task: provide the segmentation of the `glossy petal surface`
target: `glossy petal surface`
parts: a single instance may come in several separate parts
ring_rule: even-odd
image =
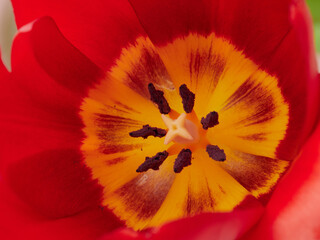
[[[251,201],[248,206],[241,209],[237,209],[230,213],[204,214],[190,218],[183,219],[169,223],[159,228],[143,233],[139,233],[126,229],[121,229],[116,231],[101,238],[102,240],[121,239],[151,239],[167,239],[171,240],[175,239],[179,240],[184,239],[190,240],[194,239],[205,240],[213,238],[219,240],[229,240],[236,239],[240,237],[257,222],[263,210],[261,206]]]
[[[12,234],[13,226],[15,231],[18,225],[21,231],[16,232],[14,236],[27,236],[33,233],[35,239],[40,239],[47,230],[52,238],[58,237],[69,236],[82,224],[87,224],[82,233],[84,237],[89,239],[100,234],[104,231],[108,221],[115,222],[106,229],[117,227],[119,223],[107,212],[103,213],[101,209],[97,209],[100,203],[101,189],[91,177],[90,171],[82,163],[82,157],[79,151],[79,145],[82,138],[81,128],[82,124],[77,114],[81,96],[85,91],[85,86],[99,79],[101,71],[67,41],[62,36],[51,19],[43,18],[21,29],[13,44],[13,58],[12,71],[10,75],[0,66],[1,80],[3,92],[1,96],[1,123],[2,127],[1,142],[1,206],[2,210],[1,225],[4,229],[1,234]],[[70,88],[70,83],[74,85],[75,78],[78,83],[76,87]],[[62,58],[61,53],[68,54]],[[62,217],[66,219],[56,220]]]
[[[315,132],[304,147],[302,153],[295,161],[292,168],[279,184],[271,200],[267,206],[265,214],[257,228],[249,235],[253,240],[258,236],[264,236],[264,239],[289,239],[315,239],[319,238],[319,212],[318,203],[320,194],[318,188],[319,190],[320,142],[320,128],[319,126]]]
[[[140,35],[145,33],[127,0],[117,0],[97,1],[95,0],[90,2],[74,0],[68,1],[61,0],[55,1],[25,0],[13,0],[12,2],[18,27],[20,27],[40,17],[49,16],[54,19],[64,35],[78,48],[99,66],[104,70],[108,70],[113,64],[116,57],[120,54],[122,47],[135,40]]]

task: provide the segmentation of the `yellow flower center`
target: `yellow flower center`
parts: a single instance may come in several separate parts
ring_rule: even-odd
[[[277,158],[277,148],[285,136],[289,119],[289,108],[278,86],[278,79],[262,69],[228,41],[213,34],[206,36],[192,34],[179,38],[164,46],[154,46],[148,38],[139,37],[135,43],[124,48],[118,60],[98,85],[91,89],[82,104],[80,114],[84,123],[85,138],[81,147],[86,164],[92,171],[92,175],[103,187],[102,205],[109,208],[130,227],[137,230],[160,225],[169,221],[205,212],[224,212],[231,211],[249,196],[259,199],[269,193],[289,165],[289,161]]]

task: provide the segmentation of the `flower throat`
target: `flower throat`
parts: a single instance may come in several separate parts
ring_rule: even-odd
[[[192,151],[201,148],[205,147],[209,157],[216,161],[226,161],[226,156],[223,150],[215,145],[211,145],[206,138],[206,130],[219,124],[218,119],[218,113],[214,111],[209,113],[199,121],[194,111],[193,110],[195,98],[195,94],[189,90],[185,83],[179,87],[179,93],[182,99],[183,108],[185,113],[178,114],[177,112],[171,109],[162,91],[156,89],[152,83],[149,83],[148,88],[150,96],[150,100],[158,106],[163,121],[167,127],[167,130],[146,125],[144,125],[141,129],[128,133],[132,137],[141,137],[145,139],[151,136],[160,138],[165,137],[164,144],[166,145],[172,142],[177,146],[168,149],[167,151],[159,152],[154,157],[146,157],[144,162],[137,168],[136,172],[145,172],[150,169],[159,170],[159,168],[169,155],[172,148],[181,148],[180,152],[175,160],[173,169],[175,173],[180,173],[184,167],[191,165]]]

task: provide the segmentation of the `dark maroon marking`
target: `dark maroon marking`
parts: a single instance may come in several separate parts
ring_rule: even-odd
[[[199,52],[199,50],[190,53],[189,70],[190,75],[190,79],[191,81],[195,78],[197,82],[196,83],[197,85],[199,80],[201,81],[203,75],[205,74],[211,78],[206,82],[207,86],[211,91],[215,89],[218,83],[219,79],[223,72],[226,64],[226,62],[223,58],[218,55],[212,54],[212,46],[209,47],[211,48],[207,51]]]
[[[266,140],[266,134],[262,133],[256,133],[258,134],[253,134],[245,136],[238,136],[241,138],[246,140],[255,141],[262,141]]]
[[[99,148],[99,151],[104,154],[112,154],[122,152],[126,152],[138,149],[142,147],[143,146],[142,144],[138,144],[134,145],[133,143],[132,145],[126,144],[118,144],[112,145],[108,144],[109,142],[105,143],[107,144],[103,143],[101,144]]]
[[[243,121],[247,122],[246,123],[245,126],[248,126],[258,124],[269,121],[275,117],[276,115],[276,111],[275,113],[276,107],[276,106],[272,97],[270,96],[267,97],[262,100],[260,98],[259,101],[258,107],[257,105],[255,109],[255,114],[254,114]],[[247,104],[252,104],[254,100],[252,98],[251,101]]]
[[[117,128],[140,125],[141,126],[142,124],[143,123],[132,119],[131,119],[118,116],[109,115],[107,114],[94,114],[96,115],[95,124],[100,127],[103,128]]]
[[[277,170],[277,164],[278,160],[266,157],[245,153],[238,151],[233,151],[233,154],[239,158],[243,159],[243,164],[236,165],[239,167],[234,167],[234,161],[232,157],[228,157],[228,161],[231,165],[225,164],[220,166],[223,168],[244,187],[249,191],[252,191],[257,189],[263,187],[266,182],[270,179],[270,175],[275,173]]]
[[[207,177],[206,179],[206,185],[208,193],[209,205],[213,208],[215,203],[213,198],[212,197],[211,191],[210,188]]]
[[[173,84],[168,84],[170,77],[160,57],[154,50],[150,49],[144,48],[138,61],[133,62],[131,63],[132,67],[130,71],[126,72],[127,76],[125,79],[125,84],[143,97],[148,98],[149,94],[147,86],[145,83],[148,81],[171,89],[173,88]]]
[[[127,110],[126,113],[127,111],[131,112],[140,113],[138,114],[142,113],[122,103],[118,101],[114,101],[116,105],[113,107],[117,109],[117,106],[119,106]]]
[[[276,107],[274,100],[267,91],[266,89],[261,86],[261,84],[255,85],[254,83],[254,79],[249,78],[244,82],[226,102],[226,104],[223,110],[226,110],[235,105],[241,102],[248,106],[252,105],[255,107],[254,114],[245,119],[241,120],[237,123],[242,125],[247,126],[258,124],[269,121],[275,117],[275,113]]]
[[[226,194],[225,190],[221,187],[223,186],[218,185],[218,186],[220,190],[223,194]]]
[[[114,127],[110,127],[107,129],[102,128],[98,129],[96,133],[99,139],[106,144],[114,144],[112,145],[119,144],[123,144],[126,140],[127,139],[128,141],[128,134],[120,131],[122,129],[128,129],[128,126],[124,126],[120,127],[121,126],[116,126]]]
[[[166,134],[166,130],[160,128],[152,127],[148,126],[150,125],[144,125],[143,128],[136,131],[131,132],[128,134],[132,137],[141,137],[145,139],[150,136],[159,137],[164,137]]]
[[[126,114],[131,113],[127,110],[121,109],[116,106],[118,105],[111,105],[113,106],[109,105],[105,105],[104,108],[105,112],[116,111],[120,113],[122,113]],[[115,102],[114,99],[113,101]]]
[[[132,180],[124,185],[119,189],[115,193],[119,195],[125,204],[125,209],[128,211],[132,211],[136,212],[138,217],[142,219],[147,219],[155,215],[161,206],[167,195],[172,185],[174,179],[174,175],[173,173],[164,178],[159,175],[154,174],[142,173],[137,177]]]
[[[188,191],[186,203],[186,208],[187,216],[192,216],[203,211],[204,207],[204,198],[196,198],[195,196],[199,195],[197,194],[196,193],[194,197],[191,191],[189,186]]]
[[[170,154],[166,151],[165,151],[157,153],[154,157],[148,158],[150,157],[146,157],[145,162],[140,165],[136,171],[137,172],[144,172],[150,169],[157,170],[159,170],[159,168],[164,161],[168,156]]]
[[[224,161],[226,160],[226,156],[224,152],[224,150],[220,149],[218,146],[214,145],[207,145],[206,150],[209,155],[213,160],[220,161]]]
[[[247,97],[254,91],[256,87],[254,87],[254,82],[249,78],[227,99],[226,104],[224,108],[224,110],[226,110],[240,102]]]
[[[214,207],[215,205],[214,199],[212,198],[211,193],[208,188],[208,186],[206,187],[204,186],[202,190],[199,192],[193,193],[190,187],[188,187],[187,200],[186,198],[185,206],[185,210],[187,214],[187,216],[193,216],[196,214],[201,213],[206,209],[209,207]]]
[[[186,113],[190,113],[193,109],[195,100],[195,94],[190,91],[187,87],[186,84],[184,84],[180,86],[179,91],[180,95],[182,99],[183,107]]]
[[[138,121],[128,118],[126,118],[118,116],[106,114],[102,114],[98,113],[100,114],[95,114],[97,117],[97,119],[102,121],[104,120],[109,121],[124,122],[122,121],[127,122],[136,122]]]
[[[119,158],[110,159],[106,161],[106,164],[109,165],[113,165],[123,162],[128,158],[126,157],[117,157]]]
[[[191,161],[192,153],[190,149],[182,149],[178,155],[178,156],[175,161],[174,166],[174,172],[176,173],[180,173],[184,167],[191,165]]]
[[[158,90],[157,91],[152,83],[150,83],[148,84],[148,88],[150,95],[150,97],[151,101],[158,105],[158,110],[159,108],[160,113],[164,114],[168,114],[171,110],[171,109],[167,101],[164,96],[164,94],[162,91]]]
[[[219,124],[218,119],[218,113],[214,111],[207,114],[206,118],[202,117],[201,122],[201,123],[203,127],[203,129],[207,130],[207,129],[215,126]]]
[[[105,114],[95,114],[96,116],[94,124],[97,126],[97,131],[96,133],[100,140],[102,140],[102,144],[108,145],[112,142],[113,145],[116,145],[118,143],[122,143],[127,136],[128,129],[137,128],[138,128],[144,124],[142,122],[127,118]]]

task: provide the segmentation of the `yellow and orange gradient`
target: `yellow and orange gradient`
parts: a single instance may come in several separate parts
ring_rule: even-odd
[[[288,123],[288,106],[283,97],[276,77],[268,74],[225,39],[216,36],[212,34],[206,37],[194,34],[179,38],[165,46],[154,47],[148,38],[139,37],[134,44],[123,49],[120,57],[102,82],[90,90],[81,107],[81,116],[85,126],[83,130],[86,136],[81,147],[87,166],[92,170],[93,178],[98,180],[103,187],[103,205],[109,208],[130,227],[137,230],[160,225],[168,221],[205,212],[220,212],[231,211],[248,196],[258,197],[269,192],[290,163],[286,159],[276,159],[276,149],[285,136]],[[179,86],[185,84],[195,95],[194,110],[185,117],[198,127],[199,141],[184,144],[172,141],[166,146],[163,138],[149,137],[147,139],[130,137],[129,132],[135,131],[148,124],[153,127],[167,129],[157,107],[150,99],[148,83],[153,83],[155,87],[163,92],[172,110],[168,116],[173,120],[184,112],[181,98],[179,94]],[[151,157],[165,150],[169,152],[169,156],[158,170],[150,170],[137,174],[136,169],[143,163],[146,157]],[[173,165],[178,153],[184,148],[190,148],[192,152],[191,165],[186,167],[179,173],[173,172]],[[207,130],[203,130],[199,120],[213,110],[219,113],[219,124]],[[209,157],[206,151],[206,144],[216,145],[225,151],[226,157],[225,162],[218,162]]]

